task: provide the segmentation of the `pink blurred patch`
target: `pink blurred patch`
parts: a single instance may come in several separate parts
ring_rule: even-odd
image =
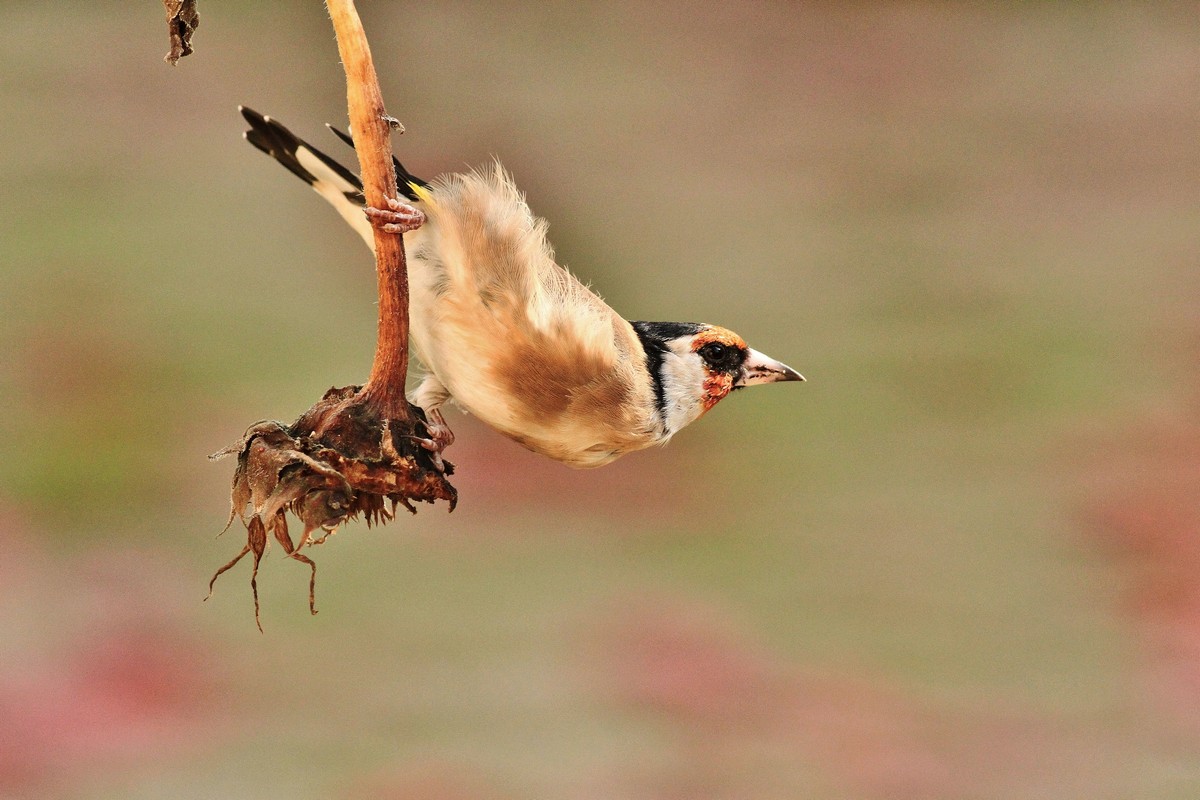
[[[212,681],[204,676],[206,655],[199,642],[177,632],[160,598],[158,581],[132,580],[129,571],[154,567],[136,553],[115,572],[108,566],[80,564],[75,558],[50,558],[6,523],[0,525],[0,542],[6,546],[5,580],[0,581],[0,633],[5,641],[0,678],[0,795],[17,794],[70,786],[83,777],[100,778],[186,748],[213,697]],[[53,587],[70,587],[66,593]]]
[[[888,799],[983,796],[1023,796],[1023,792],[1052,789],[1066,793],[1104,790],[1115,776],[1106,761],[1117,746],[1029,711],[1000,706],[980,697],[976,707],[938,707],[878,678],[871,679],[791,664],[767,652],[714,609],[659,598],[624,604],[602,625],[597,646],[606,680],[613,680],[619,701],[647,711],[670,724],[678,743],[674,770],[639,776],[639,789],[656,798],[724,796],[804,796],[822,787],[836,796]]]
[[[849,789],[885,797],[915,797],[958,792],[964,789],[951,770],[914,735],[928,725],[917,707],[865,681],[818,674],[789,667],[750,642],[712,609],[688,608],[660,602],[625,610],[610,634],[619,690],[626,700],[679,722],[692,754],[683,759],[696,769],[687,776],[687,789],[729,787],[730,777],[745,773],[751,765],[766,758],[769,771],[815,769]],[[670,791],[662,796],[685,796]]]
[[[1200,436],[1200,419],[1163,417],[1123,433],[1117,442],[1106,442],[1101,453],[1092,453],[1090,500],[1087,505],[1084,522],[1091,533],[1113,550],[1130,578],[1123,595],[1128,611],[1146,645],[1145,681],[1158,709],[1157,720],[1173,719],[1175,728],[1193,738],[1200,737],[1200,580]]]

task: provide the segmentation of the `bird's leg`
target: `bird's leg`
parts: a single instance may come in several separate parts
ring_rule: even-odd
[[[414,206],[401,200],[388,197],[387,201],[389,208],[384,209],[368,206],[364,207],[364,212],[373,226],[389,233],[398,233],[402,234],[419,228],[425,222],[425,214]]]
[[[435,466],[444,472],[444,466],[441,456],[442,452],[454,442],[454,436],[439,408],[451,395],[435,374],[429,373],[424,378],[419,386],[411,393],[410,400],[425,412],[428,438],[417,438],[418,443],[431,452]]]
[[[455,442],[455,436],[445,420],[439,408],[426,409],[427,422],[426,427],[429,434],[429,439],[421,440],[422,446],[438,454]]]
[[[414,437],[421,446],[430,452],[435,468],[440,472],[445,472],[445,465],[442,458],[442,452],[455,441],[454,435],[438,407],[424,409],[426,420],[425,427],[430,437],[426,438]]]

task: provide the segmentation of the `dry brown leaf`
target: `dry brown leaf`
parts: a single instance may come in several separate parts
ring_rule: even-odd
[[[166,12],[170,42],[170,51],[165,57],[166,61],[172,65],[176,65],[179,59],[192,53],[191,37],[199,24],[199,15],[196,6],[196,0],[163,0],[164,8]]]

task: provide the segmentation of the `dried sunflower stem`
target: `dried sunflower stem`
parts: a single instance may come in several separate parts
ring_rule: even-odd
[[[213,575],[210,586],[249,553],[253,556],[251,587],[260,630],[257,571],[271,535],[279,542],[289,557],[310,567],[309,608],[315,614],[316,564],[300,551],[327,538],[328,532],[349,519],[364,518],[368,525],[392,520],[398,504],[415,513],[414,502],[447,501],[452,511],[458,494],[446,479],[454,467],[424,447],[417,431],[425,429],[419,409],[411,407],[403,394],[408,364],[408,284],[402,234],[374,229],[379,297],[379,322],[377,344],[371,373],[366,385],[332,388],[291,425],[267,420],[249,427],[240,443],[213,456],[239,454],[231,491],[231,518],[240,517],[247,527],[247,545]],[[369,207],[397,210],[389,201],[397,192],[389,135],[396,122],[386,115],[366,38],[352,0],[326,0],[346,73],[349,114],[360,163],[365,198]],[[289,512],[305,523],[299,541],[294,545],[286,523]]]
[[[382,95],[367,40],[353,0],[325,0],[334,27],[340,56],[346,73],[349,119],[360,163],[364,194],[368,206],[388,209],[387,198],[396,196],[396,182],[390,139],[392,119],[386,115]],[[413,420],[404,390],[408,367],[409,295],[403,235],[374,229],[379,301],[379,319],[376,349],[370,375],[358,398],[379,412],[384,420]]]

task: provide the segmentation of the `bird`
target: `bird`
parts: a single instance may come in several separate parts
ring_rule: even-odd
[[[367,207],[360,177],[271,118],[244,106],[238,108],[249,126],[243,138],[306,182],[374,249],[374,227],[404,234],[410,289],[410,348],[426,372],[407,398],[426,413],[430,438],[421,442],[438,456],[455,438],[440,410],[448,400],[528,449],[574,468],[597,468],[631,452],[663,444],[735,390],[768,383],[806,380],[798,371],[749,347],[741,336],[723,327],[706,323],[628,321],[557,262],[547,238],[548,222],[535,216],[510,175],[499,163],[426,181],[414,176],[395,158],[398,196],[384,209]],[[330,124],[329,129],[353,148],[353,138]]]

